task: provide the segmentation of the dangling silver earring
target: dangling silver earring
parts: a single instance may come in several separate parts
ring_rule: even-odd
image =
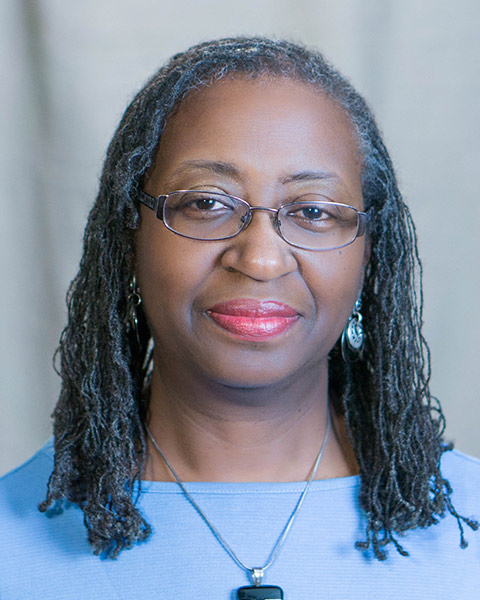
[[[129,333],[134,332],[138,343],[140,343],[138,328],[138,323],[137,308],[141,305],[142,301],[139,288],[138,288],[135,275],[133,275],[129,285],[129,294],[127,297],[127,309],[126,320],[127,330]]]
[[[342,334],[341,341],[341,350],[343,361],[352,363],[355,362],[362,358],[365,336],[364,330],[362,324],[362,314],[360,313],[361,305],[361,301],[357,299],[352,313]]]

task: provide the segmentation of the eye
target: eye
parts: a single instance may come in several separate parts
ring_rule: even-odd
[[[167,207],[168,211],[176,214],[180,217],[186,219],[214,219],[222,217],[227,217],[235,211],[237,204],[236,200],[228,195],[212,193],[207,191],[189,191],[185,192],[175,192],[168,196]]]
[[[286,211],[285,225],[307,231],[318,234],[331,234],[342,229],[356,229],[358,221],[357,211],[352,207],[332,202],[302,202],[290,203],[284,207]]]
[[[297,226],[307,228],[314,228],[325,227],[332,219],[331,211],[327,211],[324,205],[301,203],[290,205],[286,216],[290,222],[295,223]]]
[[[318,206],[307,206],[295,211],[300,213],[302,217],[308,220],[318,220],[324,218],[328,218],[328,216],[322,208]]]
[[[206,196],[202,196],[191,200],[193,201],[190,203],[196,208],[200,210],[206,210],[221,209],[226,206],[223,204],[216,198]]]

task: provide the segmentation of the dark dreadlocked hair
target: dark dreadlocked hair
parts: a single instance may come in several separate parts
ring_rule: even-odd
[[[115,557],[123,549],[148,538],[151,529],[135,506],[135,483],[139,479],[147,450],[143,425],[149,402],[143,394],[150,361],[150,335],[143,314],[140,318],[138,338],[125,327],[130,283],[133,271],[138,210],[137,195],[148,167],[153,164],[157,147],[169,115],[187,93],[228,77],[281,77],[305,82],[332,98],[348,114],[356,132],[363,159],[363,199],[368,212],[371,253],[362,295],[364,326],[368,333],[363,360],[353,363],[343,362],[338,343],[331,353],[330,378],[336,412],[343,413],[361,472],[360,500],[367,518],[366,538],[356,546],[363,549],[372,548],[377,558],[385,559],[385,546],[391,541],[402,555],[408,555],[394,535],[436,523],[448,511],[458,520],[463,548],[466,544],[463,533],[463,521],[476,530],[477,522],[458,515],[450,500],[451,488],[440,472],[441,454],[450,447],[443,444],[444,418],[438,403],[429,393],[430,364],[429,352],[421,332],[422,316],[421,270],[413,222],[398,189],[393,166],[369,108],[359,94],[320,54],[293,43],[259,38],[233,38],[199,44],[177,55],[154,75],[127,109],[109,147],[98,196],[88,220],[79,272],[71,285],[67,298],[69,319],[60,341],[62,389],[54,414],[55,463],[41,511],[59,511],[63,500],[73,501],[81,507],[93,551]]]

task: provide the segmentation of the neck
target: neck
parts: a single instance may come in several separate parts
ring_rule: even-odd
[[[328,389],[327,364],[316,375],[298,378],[294,381],[254,388],[238,388],[193,378],[180,378],[167,376],[155,367],[152,377],[150,408],[148,426],[159,446],[180,478],[185,481],[303,481],[307,479],[326,433],[328,418]],[[341,418],[332,412],[332,429],[316,479],[346,476],[358,472]],[[172,481],[172,475],[149,439],[148,454],[144,475],[146,479]]]

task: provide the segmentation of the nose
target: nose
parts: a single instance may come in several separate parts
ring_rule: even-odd
[[[246,228],[235,237],[229,240],[229,244],[222,256],[222,265],[229,270],[238,272],[258,281],[270,281],[284,276],[295,271],[297,267],[297,261],[292,248],[279,236],[274,226],[274,218],[276,211],[272,209],[255,207],[252,212],[251,219]]]

